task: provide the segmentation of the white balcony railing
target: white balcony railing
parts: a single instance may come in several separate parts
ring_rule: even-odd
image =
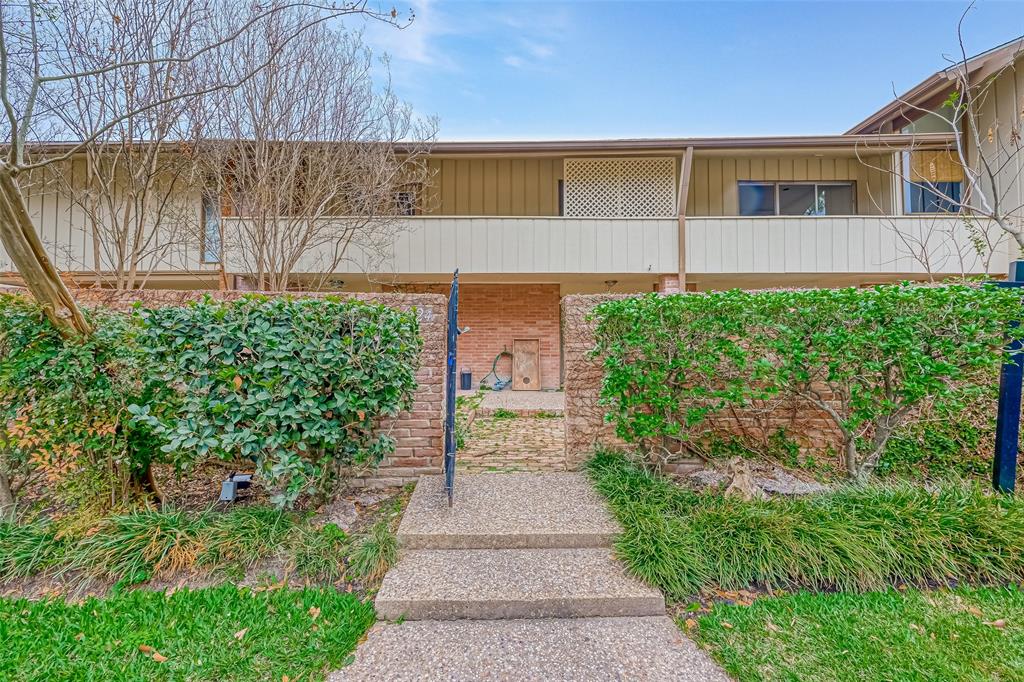
[[[1011,248],[996,226],[969,225],[959,218],[950,216],[852,216],[844,217],[687,217],[686,222],[686,271],[695,275],[715,273],[860,273],[915,274],[1006,273]],[[351,248],[336,273],[440,274],[456,269],[472,274],[657,274],[678,272],[678,220],[673,218],[456,217],[418,217],[404,219],[393,244],[380,259]],[[39,226],[48,250],[61,270],[82,271],[91,254],[91,242],[82,225],[64,219]],[[198,269],[198,247],[188,246],[158,265],[163,270]],[[296,272],[324,272],[325,254],[308,254]],[[972,245],[980,240],[998,244],[990,258],[982,257]],[[0,247],[0,272],[14,268]],[[245,267],[228,257],[228,271],[243,272]]]
[[[370,259],[354,249],[349,252],[350,260],[341,265],[340,272],[363,272],[370,270],[388,273],[448,273],[457,268],[466,274],[567,273],[650,273],[675,272],[678,267],[678,224],[677,219],[525,217],[418,217],[405,219],[385,259]],[[308,267],[315,268],[316,258],[310,258]]]
[[[694,217],[686,219],[686,268],[688,273],[805,273],[971,274],[1006,273],[1009,249],[997,225],[979,222],[969,224],[957,216],[909,216],[773,217]],[[980,238],[994,247],[983,255],[973,244]]]

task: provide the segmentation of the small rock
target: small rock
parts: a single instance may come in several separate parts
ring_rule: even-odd
[[[804,495],[825,492],[829,490],[828,486],[815,482],[799,479],[780,468],[776,467],[770,476],[755,478],[757,484],[764,490],[769,493],[787,495]]]
[[[717,486],[724,482],[728,476],[722,472],[711,468],[694,471],[687,476],[698,485],[705,487]]]
[[[368,507],[373,506],[391,497],[391,494],[379,492],[367,492],[359,495],[354,499],[356,503],[363,507]]]
[[[326,506],[323,512],[316,518],[316,525],[323,526],[330,523],[335,525],[339,528],[347,533],[355,524],[358,518],[358,511],[355,505],[351,500],[344,499],[335,501]]]

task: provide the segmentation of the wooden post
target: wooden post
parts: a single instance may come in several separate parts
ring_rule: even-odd
[[[680,292],[686,292],[686,267],[685,263],[686,249],[686,231],[685,227],[686,207],[691,174],[693,153],[694,148],[690,146],[685,149],[684,154],[681,159],[680,177],[677,195],[678,239],[678,284]]]

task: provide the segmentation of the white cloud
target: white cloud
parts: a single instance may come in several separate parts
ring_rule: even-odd
[[[525,50],[532,56],[537,59],[546,59],[552,57],[555,52],[554,48],[548,45],[528,40],[523,40],[522,42]]]
[[[461,32],[452,17],[443,14],[434,0],[414,0],[410,3],[414,18],[410,25],[400,30],[392,26],[377,22],[367,22],[365,37],[367,42],[377,49],[384,51],[394,59],[403,62],[436,68],[455,69],[459,65],[441,49],[440,40],[443,36],[457,34]]]
[[[508,55],[503,58],[503,63],[511,67],[516,68],[522,68],[527,65],[526,60],[519,56],[515,55]]]

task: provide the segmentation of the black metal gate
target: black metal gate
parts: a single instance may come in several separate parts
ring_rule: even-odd
[[[458,270],[455,270],[451,285],[447,309],[447,368],[445,380],[444,463],[444,480],[449,506],[453,505],[456,449],[455,419],[456,397],[456,373],[457,339],[460,332],[458,325],[458,299],[459,293]]]

